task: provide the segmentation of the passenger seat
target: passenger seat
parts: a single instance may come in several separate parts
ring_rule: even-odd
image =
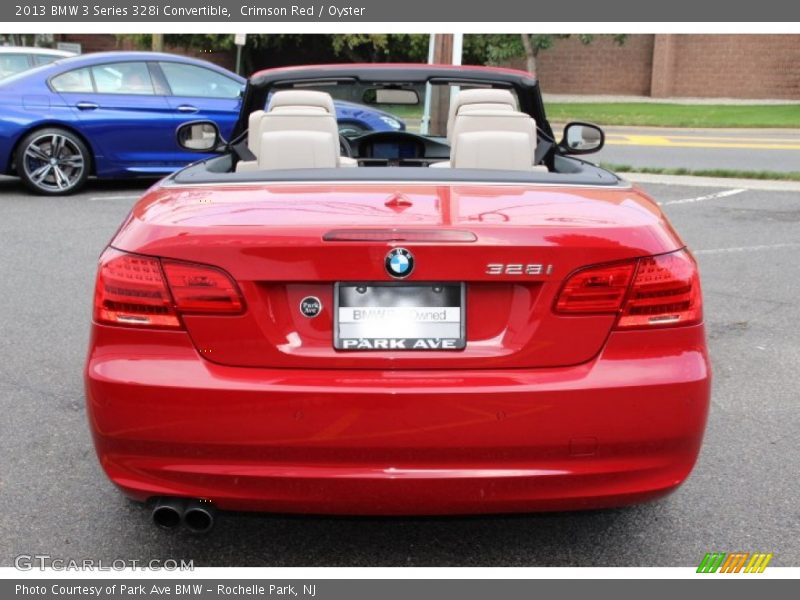
[[[332,139],[329,133],[318,131],[306,131],[285,130],[281,131],[268,131],[262,134],[261,141],[261,149],[256,170],[315,168],[337,168],[338,164],[338,151],[332,150],[331,143]]]
[[[308,108],[322,111],[335,117],[335,106],[331,95],[323,92],[308,90],[283,90],[274,93],[269,100],[267,112],[273,112],[287,109]]]
[[[451,102],[447,126],[447,141],[452,141],[452,134],[457,116],[474,110],[514,111],[519,111],[517,99],[509,90],[488,88],[460,90]]]
[[[312,108],[288,108],[266,112],[258,116],[248,134],[248,145],[257,158],[253,161],[240,161],[235,168],[237,172],[277,169],[306,168],[334,168],[340,166],[338,128],[334,117],[326,112]]]
[[[358,167],[356,159],[340,156],[338,127],[333,100],[329,93],[308,90],[282,90],[274,94],[270,99],[267,111],[254,111],[248,118],[248,148],[256,156],[256,160],[237,162],[236,172],[256,171],[271,169]]]

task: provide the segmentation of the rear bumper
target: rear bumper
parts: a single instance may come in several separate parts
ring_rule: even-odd
[[[147,332],[95,325],[86,373],[88,413],[99,459],[108,477],[128,495],[139,500],[168,495],[208,498],[221,509],[334,514],[453,514],[585,509],[624,505],[654,498],[671,491],[687,477],[699,453],[709,405],[710,377],[702,326],[643,332],[613,332],[601,354],[592,361],[573,367],[517,370],[425,371],[345,371],[237,368],[216,365],[200,357],[184,332]]]

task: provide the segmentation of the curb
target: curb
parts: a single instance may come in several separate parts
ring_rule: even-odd
[[[669,97],[665,98],[646,96],[610,95],[550,94],[542,93],[544,103],[571,104],[619,104],[623,103],[650,104],[693,105],[754,106],[783,106],[800,104],[800,99],[753,99],[731,98],[685,97]]]
[[[785,191],[800,192],[800,181],[763,180],[755,179],[710,177],[681,175],[668,175],[628,172],[616,174],[622,178],[635,183],[646,183],[703,187],[712,187],[735,188],[770,191]]]

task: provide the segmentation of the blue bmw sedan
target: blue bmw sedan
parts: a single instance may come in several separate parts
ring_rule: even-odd
[[[160,177],[204,156],[182,150],[177,144],[175,132],[179,125],[189,120],[210,119],[217,123],[223,136],[228,139],[238,118],[245,79],[210,62],[170,54],[146,52],[105,52],[68,58],[15,75],[0,82],[0,173],[19,176],[31,191],[45,195],[62,195],[75,192],[83,186],[88,178]],[[404,129],[404,124],[390,115],[362,105],[339,101],[335,105],[341,132]]]

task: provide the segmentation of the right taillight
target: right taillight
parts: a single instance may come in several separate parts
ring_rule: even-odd
[[[695,262],[687,251],[682,250],[672,253],[638,259],[636,271],[617,326],[621,329],[658,327],[696,324],[702,321],[702,300],[698,270]]]
[[[615,263],[590,266],[577,271],[568,278],[557,297],[554,307],[557,313],[574,315],[601,314],[619,314],[616,329],[648,328],[695,324],[702,321],[702,300],[696,263],[686,249],[670,253]]]
[[[180,315],[185,313],[200,314],[240,314],[244,308],[244,301],[235,283],[229,275],[220,269],[210,266],[171,260],[162,261],[157,258],[127,253],[109,247],[101,256],[95,291],[93,319],[99,323],[126,326],[172,329],[181,328]]]

